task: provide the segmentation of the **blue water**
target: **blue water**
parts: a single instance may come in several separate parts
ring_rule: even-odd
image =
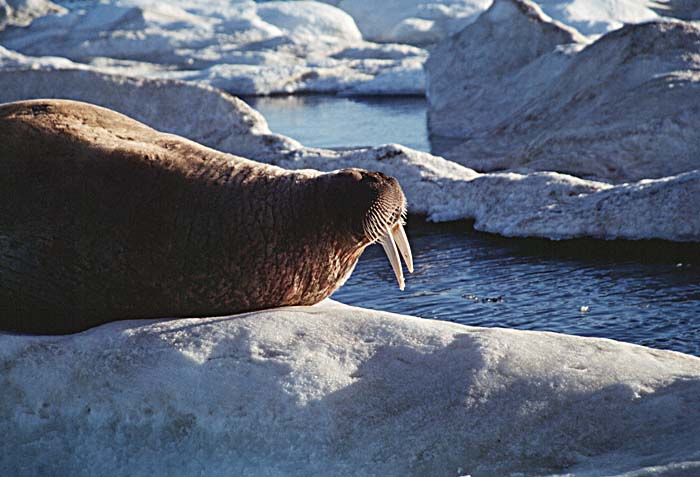
[[[398,143],[417,150],[430,151],[426,121],[426,98],[412,96],[355,98],[319,95],[252,97],[244,99],[266,118],[273,132],[281,133],[291,137],[310,147],[328,147],[375,146],[390,143]]]
[[[425,224],[419,217],[409,217],[408,233],[415,258],[415,273],[407,276],[405,292],[399,290],[387,259],[379,246],[372,246],[363,255],[352,277],[333,297],[341,302],[376,309],[472,325],[553,331],[586,336],[605,337],[659,348],[676,350],[700,356],[700,244],[676,244],[659,241],[638,242],[586,240],[556,242],[532,239],[509,239],[477,232],[466,222],[436,225]],[[308,145],[334,147],[400,142],[422,150],[429,150],[425,121],[425,101],[414,98],[377,98],[373,100],[310,96],[304,97],[258,99],[254,104],[266,117],[273,131],[289,135]]]

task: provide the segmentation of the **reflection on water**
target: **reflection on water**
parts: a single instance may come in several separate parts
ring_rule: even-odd
[[[316,95],[282,96],[244,98],[246,102],[263,114],[273,132],[289,136],[310,147],[328,147],[375,146],[390,143],[398,143],[414,149],[425,151],[430,151],[426,122],[426,99],[421,97],[347,97]]]
[[[408,230],[415,258],[415,273],[407,276],[405,292],[399,291],[387,260],[379,246],[372,246],[364,254],[351,278],[333,297],[343,303],[471,325],[554,331],[579,335],[603,337],[700,355],[700,245],[663,243],[659,241],[631,242],[587,240],[552,242],[544,240],[506,239],[476,232],[466,223],[446,225],[415,225]]]

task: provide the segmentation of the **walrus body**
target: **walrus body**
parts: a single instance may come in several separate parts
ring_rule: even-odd
[[[70,333],[118,319],[220,315],[283,305],[313,304],[330,295],[349,276],[365,246],[380,239],[387,227],[399,227],[406,202],[396,180],[381,174],[352,169],[326,174],[313,171],[289,171],[215,151],[177,136],[161,133],[116,112],[84,103],[58,100],[36,100],[0,105],[0,329],[40,333]]]

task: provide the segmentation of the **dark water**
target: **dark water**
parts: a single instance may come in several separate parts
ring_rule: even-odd
[[[634,242],[587,240],[555,242],[545,240],[509,239],[475,232],[468,223],[429,225],[411,216],[408,232],[415,257],[416,273],[407,276],[405,292],[399,291],[387,259],[379,246],[370,247],[364,254],[350,280],[333,297],[341,302],[376,309],[474,325],[552,331],[607,338],[700,355],[700,244],[683,245],[657,241]],[[426,151],[429,147],[425,123],[425,100],[418,98],[391,98],[357,99],[317,96],[262,98],[250,102],[265,115],[273,131],[292,136],[307,145],[333,147],[397,142]]]
[[[671,244],[658,241],[630,242],[612,242],[589,240],[557,242],[535,239],[507,239],[476,232],[466,223],[432,225],[424,224],[408,228],[408,233],[415,259],[415,273],[407,276],[405,292],[400,292],[382,248],[374,245],[366,251],[348,282],[332,296],[340,302],[382,310],[473,325],[553,331],[586,336],[597,336],[700,355],[700,245]]]
[[[425,151],[430,151],[426,122],[426,98],[412,96],[351,98],[319,95],[303,95],[301,96],[281,96],[244,98],[249,104],[262,113],[267,120],[272,131],[292,137],[306,146],[315,147],[375,146],[390,143],[398,143],[414,149]]]

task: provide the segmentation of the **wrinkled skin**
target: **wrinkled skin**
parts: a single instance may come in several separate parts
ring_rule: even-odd
[[[0,105],[0,329],[37,333],[70,333],[118,319],[223,315],[276,306],[313,304],[327,297],[347,279],[365,247],[378,238],[365,233],[368,212],[381,202],[384,216],[371,219],[391,224],[399,221],[406,201],[395,178],[354,168],[324,175],[315,171],[290,171],[215,151],[177,136],[161,133],[123,115],[85,103],[57,100],[36,100]]]

